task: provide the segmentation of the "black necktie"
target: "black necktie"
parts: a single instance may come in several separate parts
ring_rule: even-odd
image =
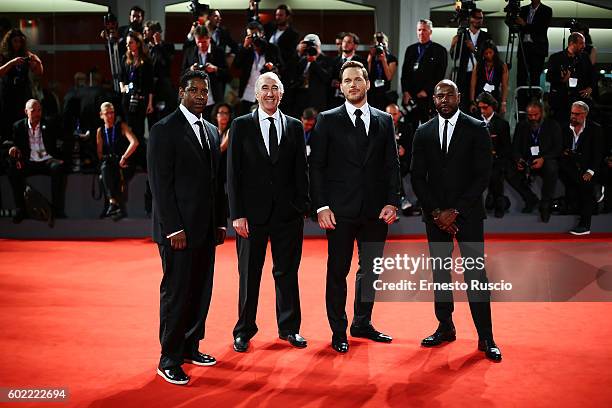
[[[368,143],[367,133],[366,131],[365,124],[361,118],[363,112],[359,109],[358,108],[355,112],[355,125],[357,129],[359,137],[359,142],[362,147],[366,147]]]
[[[269,153],[270,157],[274,160],[277,156],[278,152],[278,138],[277,131],[273,117],[267,117],[270,123],[269,134]]]
[[[445,120],[444,128],[443,133],[442,148],[442,152],[445,157],[447,154],[447,137],[448,125],[449,121],[447,120]]]
[[[205,155],[209,160],[211,171],[211,176],[214,177],[214,164],[213,162],[214,158],[212,154],[212,146],[211,141],[208,137],[208,133],[204,129],[203,123],[201,121],[197,121],[196,124],[198,126],[199,130],[200,141],[202,146],[203,151]]]

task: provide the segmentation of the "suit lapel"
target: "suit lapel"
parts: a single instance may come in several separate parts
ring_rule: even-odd
[[[259,120],[258,113],[258,108],[252,113],[252,117],[256,128],[256,132],[255,136],[256,144],[261,155],[267,160],[271,160],[268,152],[266,148],[265,143],[262,136],[262,132]]]

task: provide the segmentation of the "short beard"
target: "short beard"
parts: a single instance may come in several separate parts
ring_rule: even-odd
[[[346,98],[351,104],[355,105],[360,103],[366,99],[366,93],[362,94],[354,96],[354,97],[349,94]]]

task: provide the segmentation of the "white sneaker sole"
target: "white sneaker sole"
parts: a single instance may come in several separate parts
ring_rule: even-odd
[[[157,370],[157,374],[163,378],[166,381],[173,384],[178,385],[184,385],[188,384],[189,380],[189,379],[182,381],[173,380],[169,378],[158,368]]]
[[[217,361],[216,360],[212,362],[208,363],[203,363],[188,359],[186,359],[185,358],[184,363],[188,363],[200,366],[212,366],[216,365]]]
[[[587,235],[588,235],[592,232],[589,231],[581,232],[570,231],[570,234],[578,236]]]

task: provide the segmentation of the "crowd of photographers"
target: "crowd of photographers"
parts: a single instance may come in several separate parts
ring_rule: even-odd
[[[531,4],[510,11],[506,22],[518,38],[517,85],[526,87],[527,96],[512,137],[507,119],[508,98],[516,93],[509,89],[509,67],[500,57],[496,44],[483,28],[484,13],[476,7],[468,9],[449,50],[431,40],[432,22],[424,19],[417,24],[416,42],[405,49],[402,67],[398,67],[398,58],[390,52],[388,35],[376,31],[365,54],[356,52],[361,39],[353,32],[339,32],[335,39],[338,52],[324,53],[317,33],[299,34],[292,25],[292,10],[286,5],[277,6],[272,22],[262,26],[257,17],[257,2],[251,1],[246,17],[244,38],[234,40],[222,23],[222,11],[205,7],[195,11],[195,21],[186,33],[179,74],[189,70],[204,70],[210,78],[208,105],[204,113],[206,119],[225,129],[222,147],[227,147],[227,131],[231,118],[250,112],[255,104],[255,83],[260,74],[271,71],[279,75],[285,88],[280,110],[303,121],[307,145],[318,112],[344,104],[338,81],[340,68],[347,60],[361,61],[368,69],[370,84],[367,103],[394,116],[402,176],[409,177],[412,135],[415,129],[433,116],[432,88],[450,71],[461,92],[461,109],[488,123],[494,147],[494,167],[486,205],[499,218],[508,210],[509,201],[504,192],[505,179],[523,198],[525,214],[538,208],[542,222],[548,222],[553,210],[580,215],[574,234],[588,233],[596,198],[604,191],[604,211],[612,209],[611,191],[612,155],[610,137],[605,138],[595,120],[600,114],[596,107],[597,87],[595,71],[596,53],[585,25],[573,24],[566,49],[548,57],[548,33],[553,11],[538,0],[532,0]],[[118,27],[111,15],[101,36],[106,41],[113,68],[113,82],[103,86],[98,73],[76,73],[74,87],[67,93],[61,110],[55,96],[35,89],[35,78],[43,75],[43,62],[27,48],[25,35],[15,28],[4,34],[0,55],[1,105],[0,129],[4,151],[3,166],[11,181],[17,207],[16,223],[27,216],[23,195],[26,175],[47,174],[53,178],[53,211],[57,217],[64,217],[62,175],[69,171],[100,172],[105,203],[101,216],[119,219],[125,216],[125,189],[136,168],[146,171],[146,129],[177,107],[176,79],[170,74],[176,47],[164,41],[160,23],[146,20],[144,9],[131,7],[128,26]],[[405,214],[418,214],[418,204],[405,193],[402,208]],[[540,199],[529,186],[536,175],[543,179]],[[566,190],[564,201],[555,200],[555,186],[560,178]],[[537,93],[543,71],[550,86],[548,94]],[[145,192],[145,212],[151,214],[149,186]],[[401,94],[390,86],[397,74],[401,85]]]

